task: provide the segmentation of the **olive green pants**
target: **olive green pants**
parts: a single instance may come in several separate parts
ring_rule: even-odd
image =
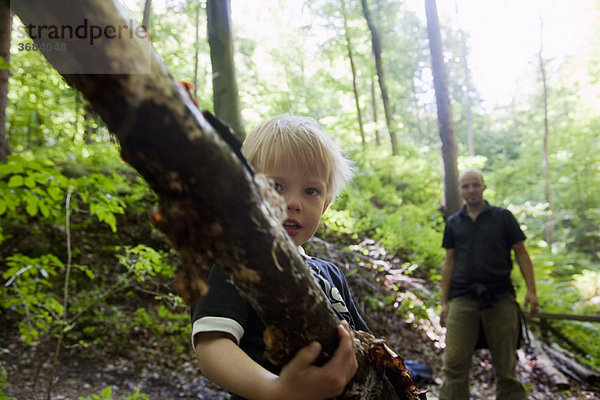
[[[478,300],[467,297],[460,297],[450,300],[446,324],[447,330],[443,369],[444,380],[440,390],[439,400],[469,400],[469,375],[473,356],[481,326],[484,331],[491,355],[496,378],[496,400],[522,400],[526,399],[525,389],[516,376],[517,355],[516,351],[519,332],[518,306],[513,295],[507,295],[496,301],[491,308],[479,310]]]

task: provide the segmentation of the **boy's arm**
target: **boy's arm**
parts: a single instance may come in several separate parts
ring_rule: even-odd
[[[355,373],[358,366],[355,355],[355,347],[352,333],[346,322],[337,327],[340,343],[332,359],[320,367],[311,365],[320,353],[321,346],[315,342],[301,349],[296,355],[282,370],[279,376],[268,371],[254,361],[225,334],[218,332],[208,332],[197,334],[196,351],[202,373],[209,379],[229,391],[250,399],[282,399],[297,400],[327,399],[341,394],[345,386]]]
[[[449,247],[446,251],[445,259],[442,267],[441,294],[441,301],[440,322],[441,326],[445,326],[446,319],[448,312],[448,300],[450,292],[452,277],[454,273],[455,265],[455,249]]]
[[[513,249],[527,288],[524,303],[525,310],[530,305],[530,316],[534,316],[538,313],[539,302],[537,296],[536,289],[533,266],[529,255],[522,240],[512,246]]]

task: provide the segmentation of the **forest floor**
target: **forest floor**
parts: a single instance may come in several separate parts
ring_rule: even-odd
[[[191,349],[182,356],[160,351],[160,345],[154,353],[137,350],[145,347],[136,342],[117,351],[105,349],[63,349],[55,374],[51,371],[53,348],[29,348],[18,337],[15,325],[9,322],[0,327],[0,367],[4,366],[8,380],[3,393],[10,398],[43,400],[116,399],[144,399],[134,395],[137,389],[151,400],[182,399],[222,400],[228,398],[221,389],[201,376]],[[349,283],[361,309],[364,299],[383,299],[391,294],[396,295],[398,300],[418,302],[417,292],[422,296],[432,295],[435,289],[431,283],[419,278],[408,276],[394,266],[402,263],[373,243],[364,243],[353,249],[339,252],[340,248],[318,239],[310,245],[309,254],[334,261],[342,268],[359,265],[358,273],[349,273]],[[436,400],[441,382],[441,359],[443,352],[443,331],[437,324],[435,315],[421,319],[408,312],[401,318],[393,306],[370,307],[366,318],[376,336],[385,337],[388,344],[405,359],[414,360],[432,367],[434,374],[433,380],[420,386],[429,391],[427,399]],[[519,350],[518,375],[529,391],[529,399],[535,400],[600,399],[600,388],[589,387],[571,380],[570,390],[557,391],[549,385],[546,378],[536,366],[536,357]],[[488,351],[480,350],[473,356],[471,398],[478,400],[495,399],[493,373]],[[50,376],[54,376],[53,388],[49,397],[47,391]],[[111,388],[112,396],[99,396],[107,387]]]

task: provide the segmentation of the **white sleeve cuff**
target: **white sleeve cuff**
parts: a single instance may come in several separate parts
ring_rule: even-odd
[[[243,327],[236,321],[232,319],[223,317],[215,317],[210,316],[204,317],[194,321],[192,328],[192,345],[195,353],[195,347],[194,338],[196,334],[203,332],[209,332],[214,331],[227,333],[234,337],[238,345],[244,333]]]

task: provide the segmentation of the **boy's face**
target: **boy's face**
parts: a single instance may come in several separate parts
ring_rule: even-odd
[[[275,182],[275,189],[285,200],[287,208],[287,218],[284,223],[284,227],[286,231],[292,239],[295,245],[299,246],[309,240],[314,234],[318,227],[322,215],[328,206],[330,202],[327,196],[327,187],[325,178],[320,176],[307,173],[299,167],[291,166],[287,168],[274,168],[263,171],[264,174]]]

